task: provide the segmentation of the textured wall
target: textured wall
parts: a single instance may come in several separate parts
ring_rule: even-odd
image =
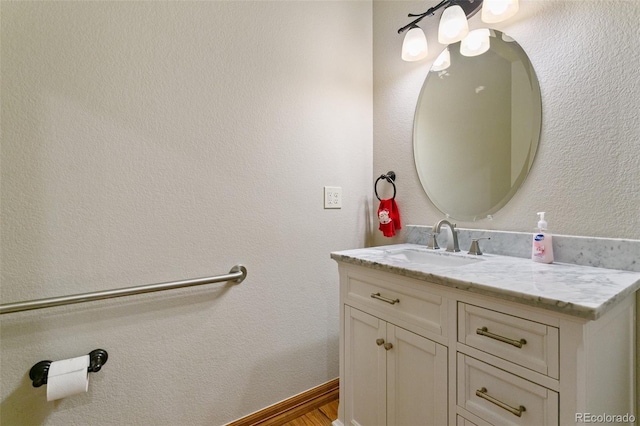
[[[516,17],[493,27],[511,35],[528,54],[540,81],[543,111],[541,141],[531,172],[516,196],[490,220],[486,219],[475,222],[457,222],[460,227],[531,232],[537,221],[536,211],[546,211],[551,233],[572,235],[640,239],[640,127],[638,71],[640,56],[638,25],[640,21],[640,1],[602,1],[520,0],[520,11]],[[412,64],[400,60],[402,37],[395,32],[408,22],[407,13],[420,13],[435,2],[374,1],[374,154],[373,177],[392,169],[397,173],[398,200],[404,223],[431,225],[445,216],[431,204],[421,187],[413,161],[412,134],[413,114],[422,84],[432,62],[444,47],[437,43],[437,18],[426,18],[424,26],[430,48],[427,59]],[[376,232],[375,245],[405,241],[404,232],[391,240]],[[470,29],[484,27],[478,14],[471,19]]]
[[[9,315],[2,317],[1,424],[102,424],[222,424],[338,377],[338,276],[329,251],[363,246],[372,171],[372,10],[370,2],[51,2],[2,2],[2,164],[2,303],[226,273],[238,261],[248,266],[249,278],[237,288],[223,284]],[[36,361],[78,356],[99,347],[109,350],[109,361],[100,373],[92,375],[89,393],[47,403],[44,388],[32,389],[26,373]],[[343,186],[342,210],[323,210],[323,185]]]

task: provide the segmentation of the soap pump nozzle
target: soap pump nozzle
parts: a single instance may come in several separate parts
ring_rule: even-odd
[[[540,231],[548,229],[547,228],[547,223],[544,218],[545,212],[538,212],[537,215],[539,216],[538,227],[538,228]]]

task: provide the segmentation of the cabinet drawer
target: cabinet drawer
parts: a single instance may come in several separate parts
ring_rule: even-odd
[[[420,327],[425,330],[438,335],[443,335],[443,324],[446,320],[446,309],[443,297],[428,291],[424,287],[417,284],[412,285],[400,280],[391,282],[376,279],[369,276],[357,274],[349,274],[346,284],[346,303],[365,310],[372,308],[379,312],[392,315],[395,320],[405,321],[407,324],[398,324],[406,327],[411,325]]]
[[[493,424],[508,425],[558,425],[558,394],[550,390],[465,355],[458,353],[458,389],[457,404],[471,413]]]
[[[458,304],[458,340],[462,343],[556,379],[559,377],[559,333],[557,328],[494,311],[463,303]]]

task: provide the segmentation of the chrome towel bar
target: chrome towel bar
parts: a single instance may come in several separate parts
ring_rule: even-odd
[[[231,268],[230,272],[227,274],[209,277],[190,279],[170,282],[151,284],[139,286],[95,292],[79,294],[50,298],[33,300],[0,305],[0,314],[4,314],[37,309],[92,301],[133,295],[201,285],[229,281],[233,281],[237,284],[241,283],[247,276],[247,270],[245,266],[238,264]]]

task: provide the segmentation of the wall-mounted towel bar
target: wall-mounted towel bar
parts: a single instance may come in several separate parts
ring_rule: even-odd
[[[216,276],[161,283],[95,292],[71,295],[59,297],[33,300],[0,305],[0,314],[4,314],[23,311],[92,301],[159,291],[229,281],[233,281],[238,284],[242,282],[247,276],[247,270],[242,264],[233,266],[228,274]]]

